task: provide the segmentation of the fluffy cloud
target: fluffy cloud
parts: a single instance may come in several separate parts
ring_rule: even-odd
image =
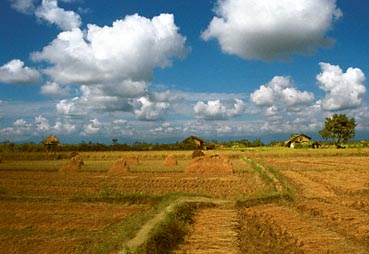
[[[201,101],[197,102],[195,106],[194,107],[194,114],[196,118],[208,120],[225,120],[231,117],[234,117],[239,115],[243,113],[245,109],[245,104],[242,100],[236,99],[235,99],[232,104],[227,106],[221,103],[220,100],[209,101],[205,103]]]
[[[300,91],[295,88],[293,83],[290,77],[280,76],[275,76],[270,82],[265,85],[261,85],[260,88],[250,95],[250,100],[259,106],[264,106],[269,107],[269,111],[277,111],[281,108],[285,108],[287,110],[292,110],[296,107],[307,105],[311,103],[314,98],[314,94],[306,91]]]
[[[101,124],[97,118],[90,120],[89,124],[85,125],[83,131],[81,133],[82,136],[87,136],[96,134],[100,131],[101,125]]]
[[[92,113],[99,113],[121,111],[128,112],[132,110],[132,106],[129,99],[124,97],[114,96],[106,94],[104,87],[100,85],[94,86],[84,86],[86,85],[80,87],[81,96],[70,99],[66,99],[62,100],[56,105],[57,113],[60,114],[70,116],[84,116],[88,115]]]
[[[40,74],[37,70],[24,66],[24,62],[18,59],[14,59],[12,60],[6,64],[0,67],[0,82],[3,83],[13,83],[17,84],[28,83],[36,83],[40,82],[41,78]]]
[[[86,115],[92,111],[112,112],[116,111],[133,112],[138,120],[161,120],[170,105],[165,101],[168,96],[164,93],[153,93],[150,98],[147,87],[152,78],[152,72],[155,67],[165,67],[170,66],[172,57],[184,57],[188,51],[185,45],[186,38],[178,33],[178,28],[174,23],[173,15],[165,14],[149,19],[140,16],[136,14],[114,22],[111,27],[106,26],[102,27],[94,25],[88,25],[87,31],[82,31],[78,28],[60,33],[57,38],[41,51],[31,54],[34,61],[48,61],[52,66],[43,71],[57,84],[80,84],[82,96],[69,100],[62,100],[57,106],[57,111],[62,114],[77,115]],[[56,86],[48,85],[49,90],[58,90]]]
[[[33,60],[50,62],[52,66],[44,71],[55,81],[62,84],[72,83],[83,84],[87,84],[115,82],[122,82],[123,80],[140,81],[147,81],[151,79],[153,67],[168,67],[171,63],[170,58],[177,56],[182,57],[186,55],[185,38],[178,33],[178,28],[174,23],[174,17],[170,14],[162,14],[151,19],[152,20],[137,15],[127,16],[122,20],[115,21],[111,27],[106,26],[102,27],[95,25],[88,25],[87,31],[82,31],[78,28],[68,31],[60,33],[57,38],[53,41],[40,52],[36,52],[32,54]]]
[[[321,105],[324,110],[331,110],[329,111],[348,109],[357,107],[361,105],[363,101],[366,94],[365,80],[366,80],[365,76],[361,69],[349,67],[345,74],[339,66],[321,62],[320,65],[322,72],[318,74],[316,78],[318,82],[319,87],[326,92],[326,96],[322,101],[322,105]]]
[[[51,24],[53,24],[57,25],[60,29],[65,30],[72,30],[73,28],[77,28],[81,26],[82,23],[79,15],[72,11],[67,11],[62,8],[58,7],[58,3],[57,0],[42,0],[42,4],[35,10],[35,15],[39,18],[48,22]]]
[[[34,4],[35,0],[10,0],[11,6],[11,7],[20,12],[25,14],[29,14],[33,13],[34,9],[35,9],[35,5]]]
[[[70,95],[70,91],[69,87],[62,86],[57,83],[53,82],[47,82],[46,84],[41,87],[41,94],[52,97],[59,98],[64,98]]]
[[[342,12],[336,7],[335,0],[282,0],[278,1],[272,0],[218,0],[218,4],[215,9],[217,16],[213,18],[206,31],[202,32],[202,38],[206,40],[213,38],[217,39],[222,49],[225,53],[234,54],[246,59],[262,59],[266,60],[281,59],[288,59],[291,54],[308,54],[314,52],[315,48],[320,47],[326,47],[332,44],[333,40],[325,37],[326,32],[331,29],[333,21],[342,16]]]
[[[48,119],[47,119],[44,117],[40,115],[38,116],[36,116],[35,119],[36,128],[37,130],[42,132],[47,131],[49,131],[50,128]]]
[[[142,97],[138,99],[137,100],[134,112],[135,115],[138,120],[149,121],[151,121],[162,120],[167,112],[170,106],[170,104],[166,102],[160,102],[150,101],[150,99],[146,97]]]

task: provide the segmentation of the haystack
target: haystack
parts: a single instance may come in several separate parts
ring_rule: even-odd
[[[186,168],[184,172],[187,173],[208,173],[212,174],[221,173],[234,173],[233,167],[231,162],[227,156],[219,155],[205,155],[207,156],[198,157],[191,160],[187,168]]]
[[[205,154],[200,150],[195,150],[192,154],[192,159],[195,158],[205,156]]]
[[[80,172],[82,167],[85,164],[80,156],[74,156],[68,163],[62,166],[59,170],[59,172],[64,173],[76,173]]]
[[[108,173],[108,174],[112,175],[125,174],[129,172],[129,166],[126,161],[125,159],[119,159],[109,168]]]
[[[125,160],[128,166],[137,165],[139,164],[139,160],[138,157],[132,156],[128,157],[127,157],[123,160]]]
[[[72,159],[74,157],[79,156],[81,155],[77,152],[73,151],[72,153],[71,151],[70,158]]]
[[[176,155],[171,154],[167,156],[164,161],[163,165],[166,167],[172,167],[178,165],[178,162],[175,156]]]

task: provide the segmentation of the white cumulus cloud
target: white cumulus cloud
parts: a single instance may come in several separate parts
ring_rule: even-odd
[[[52,97],[59,98],[63,98],[67,97],[70,93],[70,88],[66,86],[62,86],[55,82],[47,82],[46,84],[41,87],[41,94]]]
[[[80,16],[76,13],[72,11],[67,11],[62,8],[58,7],[58,0],[42,0],[42,4],[36,8],[35,13],[36,17],[37,17],[50,23],[50,24],[54,24],[63,30],[72,30],[73,28],[77,28],[81,26],[82,22]]]
[[[82,31],[78,28],[63,32],[40,52],[32,53],[32,59],[36,61],[46,61],[51,65],[43,71],[56,83],[64,85],[73,84],[79,84],[82,95],[77,98],[60,101],[57,106],[58,113],[68,115],[86,115],[90,112],[112,112],[116,111],[133,112],[138,120],[161,120],[169,107],[169,103],[161,100],[166,100],[167,95],[163,93],[154,93],[150,95],[148,91],[148,85],[152,78],[153,69],[157,67],[165,68],[171,65],[172,57],[185,57],[189,50],[185,45],[186,39],[178,32],[179,28],[174,24],[174,16],[170,14],[164,14],[148,19],[135,14],[113,22],[112,26],[101,27],[89,24],[86,31]],[[50,88],[58,88],[54,85]]]
[[[87,136],[96,134],[100,131],[101,127],[101,124],[97,118],[90,120],[90,122],[84,126],[84,128],[82,132],[81,133],[82,136]]]
[[[365,82],[366,78],[362,70],[358,68],[354,68],[350,67],[344,73],[339,66],[327,63],[321,62],[320,65],[322,72],[316,76],[319,87],[326,92],[326,96],[322,100],[321,105],[324,110],[328,110],[330,111],[348,109],[357,107],[362,104],[366,94],[366,89]]]
[[[39,115],[35,117],[35,122],[36,128],[37,130],[42,132],[47,131],[49,131],[50,127],[48,119],[47,119],[44,117],[40,115]]]
[[[178,28],[174,23],[174,17],[170,14],[162,14],[151,19],[152,20],[137,15],[127,16],[124,19],[115,21],[111,27],[107,26],[101,27],[89,24],[87,31],[82,31],[78,28],[68,31],[62,33],[40,52],[36,52],[32,54],[32,58],[37,61],[46,61],[53,65],[44,71],[56,82],[63,84],[69,83],[86,84],[113,82],[122,82],[123,80],[140,81],[146,81],[151,80],[153,67],[168,67],[171,63],[171,58],[177,56],[181,57],[185,56],[188,50],[185,46],[185,38],[178,33]]]
[[[66,99],[62,100],[56,105],[57,113],[64,115],[77,116],[89,115],[91,113],[97,113],[121,111],[126,112],[131,111],[132,107],[128,98],[110,95],[106,93],[103,86],[99,85],[93,86],[88,86],[84,85],[80,87],[81,96],[70,99]]]
[[[146,97],[142,97],[136,100],[134,114],[138,120],[149,121],[151,121],[162,120],[166,114],[169,109],[170,105],[168,102],[160,102],[152,101],[148,98]]]
[[[289,59],[291,54],[308,54],[313,52],[318,47],[325,47],[329,46],[333,43],[332,39],[326,37],[326,33],[331,29],[334,20],[342,17],[342,12],[336,7],[335,0],[281,0],[277,1],[273,0],[219,0],[215,10],[217,16],[213,18],[208,27],[202,34],[202,38],[206,40],[214,38],[218,40],[223,52],[230,54],[234,54],[245,59],[261,59],[265,60],[282,59]]]
[[[41,81],[41,77],[39,72],[35,69],[25,66],[24,67],[24,62],[18,59],[14,59],[0,67],[0,82],[3,83],[13,83],[17,84],[32,83],[38,83]]]
[[[210,100],[205,103],[202,101],[197,102],[195,106],[194,107],[194,115],[196,118],[208,120],[225,120],[231,117],[234,117],[244,113],[245,109],[245,104],[242,100],[236,99],[233,102],[228,105],[223,104],[220,100]]]
[[[287,109],[292,109],[293,107],[307,105],[311,103],[314,98],[314,94],[306,91],[301,91],[296,89],[293,82],[290,77],[282,76],[275,76],[270,82],[264,85],[261,85],[259,89],[254,92],[250,95],[250,100],[259,106],[265,106],[270,107],[274,106],[274,108],[279,107],[283,107]]]

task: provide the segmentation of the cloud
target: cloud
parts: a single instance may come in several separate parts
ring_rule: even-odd
[[[326,38],[325,34],[332,28],[333,21],[341,17],[343,13],[336,7],[335,0],[282,0],[278,1],[272,0],[219,0],[215,10],[217,17],[213,18],[208,27],[201,35],[204,40],[217,39],[221,47],[223,52],[236,55],[242,58],[249,59],[274,60],[275,59],[289,59],[291,54],[311,54],[318,47],[327,47],[333,44],[333,39]]]
[[[13,124],[14,127],[23,128],[29,128],[31,125],[25,120],[21,118],[20,118],[16,120]]]
[[[83,131],[81,133],[82,136],[87,136],[96,134],[100,131],[101,125],[101,124],[97,118],[90,120],[89,124],[85,125]]]
[[[65,31],[80,27],[82,23],[80,16],[76,13],[72,11],[67,11],[62,8],[58,7],[58,0],[42,0],[42,4],[36,8],[35,12],[35,16],[40,19],[44,20],[51,24],[55,24],[57,26],[61,29]]]
[[[281,108],[285,108],[287,111],[292,110],[296,107],[308,105],[314,100],[314,94],[306,91],[300,91],[295,88],[293,82],[290,77],[282,76],[275,76],[270,82],[264,85],[261,85],[259,89],[254,92],[250,95],[250,100],[258,106],[262,106],[269,107],[269,111],[277,111]]]
[[[18,11],[19,12],[26,14],[31,14],[34,12],[35,6],[34,4],[35,0],[10,0],[11,7]]]
[[[348,68],[345,73],[342,70],[338,65],[332,65],[328,63],[321,62],[320,65],[322,72],[316,76],[317,81],[320,89],[326,92],[326,96],[322,101],[321,105],[323,109],[331,111],[348,109],[352,108],[356,108],[362,104],[366,94],[365,80],[366,80],[365,76],[362,70],[358,68]]]
[[[56,105],[57,113],[62,115],[71,116],[84,116],[95,113],[114,112],[120,111],[125,112],[131,112],[133,107],[132,108],[131,98],[123,96],[117,95],[118,96],[110,95],[110,91],[105,90],[103,85],[89,86],[84,85],[80,87],[81,96],[70,99],[66,99],[62,100]]]
[[[62,86],[55,82],[47,82],[46,84],[41,87],[41,94],[52,97],[57,98],[64,98],[70,95],[70,88],[65,86]]]
[[[136,100],[134,114],[138,120],[149,121],[163,120],[170,106],[170,104],[166,102],[160,102],[150,101],[150,99],[146,97],[142,97]]]
[[[56,84],[81,84],[80,91],[82,95],[77,98],[62,100],[57,106],[57,113],[67,115],[87,115],[91,112],[133,112],[138,120],[150,121],[162,119],[169,108],[169,103],[165,101],[169,94],[161,93],[148,93],[148,85],[152,78],[153,69],[157,67],[165,68],[171,65],[172,57],[185,57],[189,50],[185,45],[186,38],[178,33],[178,28],[174,23],[174,17],[170,14],[162,14],[149,20],[136,14],[114,22],[112,26],[100,27],[96,25],[88,25],[87,31],[82,31],[78,28],[62,33],[40,52],[33,53],[31,57],[36,61],[47,61],[51,66],[43,70]]]
[[[242,100],[236,99],[231,103],[232,104],[226,106],[219,101],[221,100],[207,101],[209,102],[205,103],[202,101],[197,102],[195,106],[194,107],[194,114],[195,118],[207,120],[227,120],[228,118],[237,116],[243,113],[244,113],[245,108],[245,104]]]
[[[44,117],[40,115],[38,116],[36,116],[35,119],[36,128],[37,130],[42,132],[47,131],[49,131],[50,128],[48,119],[47,119]]]
[[[136,14],[131,16],[126,16],[124,19],[115,21],[111,27],[107,26],[101,27],[89,24],[86,31],[82,31],[78,28],[68,31],[60,33],[56,39],[54,40],[40,52],[36,52],[32,54],[32,59],[36,61],[48,61],[52,66],[44,70],[54,81],[63,84],[78,83],[76,84],[118,83],[128,79],[134,82],[150,81],[152,77],[152,70],[156,67],[166,67],[171,66],[171,57],[183,57],[187,54],[188,50],[185,46],[186,39],[178,33],[178,28],[174,23],[174,17],[170,14],[162,14],[151,19],[151,20]]]
[[[25,66],[24,67],[24,62],[18,59],[14,59],[0,67],[0,82],[2,83],[19,84],[34,83],[38,83],[41,81],[41,77],[40,73],[36,70],[32,68]]]

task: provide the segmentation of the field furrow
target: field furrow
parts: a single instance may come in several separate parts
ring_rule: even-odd
[[[324,222],[330,229],[348,237],[361,242],[369,246],[369,216],[368,214],[358,210],[349,208],[334,204],[330,204],[312,200],[306,201],[299,205],[298,206],[299,211],[312,217],[323,220]]]
[[[236,209],[224,208],[207,208],[200,211],[195,217],[192,229],[189,235],[174,253],[179,254],[191,253],[192,254],[240,254],[238,241],[237,226],[238,226],[237,213]]]
[[[283,173],[299,190],[301,196],[305,198],[309,198],[329,199],[336,198],[336,197],[335,193],[325,186],[324,185],[314,181],[303,175],[302,173],[294,171],[284,171]]]
[[[320,226],[310,221],[293,209],[272,204],[268,205],[263,205],[245,209],[241,214],[241,239],[242,253],[277,253],[281,254],[286,253],[302,253],[306,254],[325,253],[345,254],[348,253],[367,253],[363,245],[351,241],[342,235],[336,232]]]

